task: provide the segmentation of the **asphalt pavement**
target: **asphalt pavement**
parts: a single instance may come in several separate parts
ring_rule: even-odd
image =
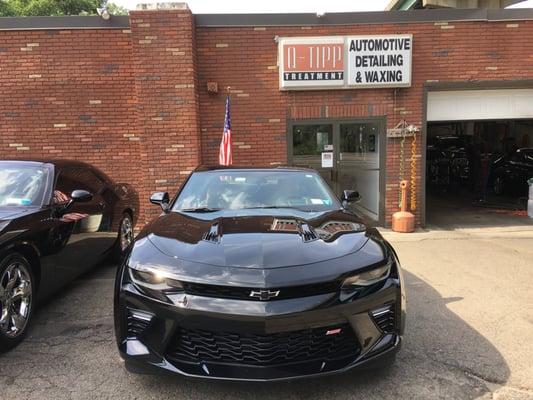
[[[386,233],[398,252],[404,268],[408,294],[408,318],[404,345],[394,366],[380,371],[356,372],[322,378],[280,383],[242,383],[210,381],[163,375],[134,375],[125,371],[114,342],[112,301],[115,266],[106,263],[80,278],[37,311],[35,320],[25,341],[15,349],[0,356],[0,399],[197,399],[306,399],[533,399],[533,231],[503,232],[494,230],[473,232],[428,232],[406,235]]]

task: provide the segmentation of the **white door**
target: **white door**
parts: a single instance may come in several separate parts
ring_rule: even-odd
[[[478,90],[446,91],[429,91],[428,96],[427,121],[480,120],[510,119],[533,118],[533,89],[501,89],[497,90]]]

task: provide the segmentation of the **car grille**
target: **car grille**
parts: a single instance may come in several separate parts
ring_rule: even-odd
[[[378,309],[372,310],[371,314],[377,326],[385,333],[390,333],[394,332],[395,328],[395,308],[394,304],[389,304],[385,306]]]
[[[153,317],[153,315],[149,313],[138,310],[128,309],[126,321],[127,329],[127,334],[128,338],[140,338],[150,325]]]
[[[213,332],[203,330],[179,328],[167,354],[170,359],[176,359],[180,361],[229,363],[262,366],[282,365],[306,361],[319,360],[323,361],[353,358],[359,353],[358,342],[349,324],[342,324],[337,326],[309,329],[282,333],[264,334]]]
[[[250,297],[252,291],[258,291],[258,288],[236,287],[202,284],[187,282],[182,282],[185,292],[192,295],[232,299],[256,301],[262,301],[257,297]],[[271,291],[279,291],[278,295],[267,300],[272,301],[311,296],[336,292],[340,286],[341,281],[331,281],[322,283],[289,287],[281,288],[270,288]]]

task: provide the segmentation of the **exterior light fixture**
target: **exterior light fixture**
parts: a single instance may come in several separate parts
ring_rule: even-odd
[[[106,20],[106,21],[110,19],[111,15],[108,10],[105,4],[103,7],[99,8],[97,8],[97,12],[99,16],[100,15],[102,19]]]

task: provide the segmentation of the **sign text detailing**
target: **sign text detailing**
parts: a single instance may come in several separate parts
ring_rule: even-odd
[[[373,86],[382,87],[398,87],[411,85],[411,71],[412,35],[397,35],[395,36],[360,36],[347,38],[348,54],[348,80],[347,84],[352,87],[369,87]]]

